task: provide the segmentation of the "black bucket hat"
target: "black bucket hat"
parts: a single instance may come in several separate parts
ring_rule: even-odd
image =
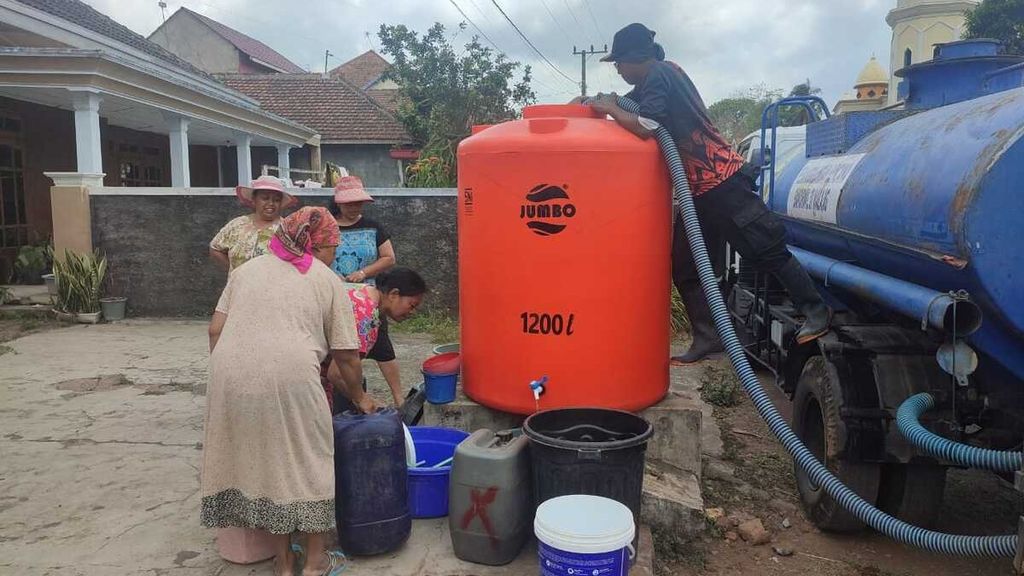
[[[638,23],[632,23],[615,33],[613,41],[611,53],[601,59],[602,62],[624,62],[637,63],[646,61],[657,57],[657,49],[654,40],[655,33],[642,24]]]

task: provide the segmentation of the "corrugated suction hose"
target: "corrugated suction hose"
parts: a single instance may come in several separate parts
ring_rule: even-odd
[[[1006,557],[1015,555],[1017,535],[995,536],[952,535],[924,529],[904,522],[877,509],[846,486],[818,461],[785,422],[760,384],[735,333],[731,318],[719,289],[702,234],[686,175],[676,146],[668,130],[662,125],[656,130],[655,135],[671,174],[674,191],[674,204],[685,226],[685,231],[699,275],[702,288],[711,310],[716,328],[734,369],[761,417],[813,483],[820,486],[840,505],[872,528],[900,542],[928,550],[947,554],[974,557]],[[619,96],[618,105],[628,112],[638,113],[640,106],[628,99]]]
[[[935,399],[930,393],[920,393],[906,399],[899,407],[896,418],[898,429],[910,443],[930,455],[962,466],[1004,472],[1014,472],[1022,468],[1022,451],[1000,451],[971,446],[955,442],[937,435],[923,427],[919,421],[920,416],[935,406]]]

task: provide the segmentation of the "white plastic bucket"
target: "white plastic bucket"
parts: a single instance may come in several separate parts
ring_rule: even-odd
[[[409,428],[403,423],[403,429],[405,440],[407,467],[412,468],[416,467],[417,463],[416,447]]]
[[[537,510],[534,525],[535,534],[538,540],[538,552],[541,576],[627,576],[634,553],[631,545],[635,532],[633,516],[628,507],[614,500],[591,495],[570,495],[551,499],[541,504]]]

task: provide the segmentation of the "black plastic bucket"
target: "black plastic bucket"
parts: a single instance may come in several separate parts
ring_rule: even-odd
[[[569,408],[538,412],[527,418],[524,424],[524,432],[531,441],[531,456],[535,507],[554,497],[576,494],[596,495],[616,500],[627,506],[633,513],[634,521],[639,529],[646,445],[653,432],[652,425],[642,418],[624,411],[596,408]],[[635,536],[633,544],[635,549],[639,539]]]

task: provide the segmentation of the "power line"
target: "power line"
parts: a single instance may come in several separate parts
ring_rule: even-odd
[[[568,81],[575,85],[578,85],[578,83],[562,71],[549,60],[528,38],[510,18],[495,0],[490,0],[502,15],[515,30],[519,35],[541,58],[549,66]]]
[[[475,24],[454,0],[450,0],[451,4],[455,7],[463,18],[472,26],[498,53],[507,57],[507,53],[496,45],[483,31],[480,27]],[[550,92],[556,93],[560,92],[538,79],[535,76],[532,80],[545,89]],[[571,93],[567,91],[563,90],[561,92]]]
[[[465,20],[469,22],[480,35],[500,54],[505,54],[505,51],[501,49],[484,33],[480,27],[475,24],[455,1],[456,0],[450,0],[451,4],[455,7]]]
[[[576,24],[578,29],[581,30],[584,29],[576,16],[569,3],[568,0],[563,0],[566,7],[571,16]]]
[[[492,23],[490,20],[489,16],[483,11],[475,1],[476,0],[470,0],[470,2],[480,15],[484,17],[484,18],[488,23]]]
[[[545,0],[541,0],[541,2],[547,12],[556,25],[561,31],[564,36],[569,37],[570,35],[562,26],[551,10],[547,4]],[[571,35],[574,42],[577,42],[577,38],[574,33]]]
[[[596,30],[603,40],[605,38],[604,34],[600,27],[592,10],[587,0],[583,0],[583,3],[590,15],[592,21]]]

